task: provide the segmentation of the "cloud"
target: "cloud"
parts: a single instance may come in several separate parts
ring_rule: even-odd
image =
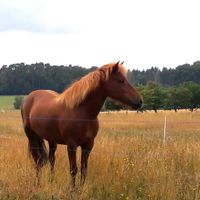
[[[11,1],[0,0],[0,32],[17,31],[24,31],[36,33],[68,33],[77,31],[72,22],[70,26],[70,24],[66,24],[64,12],[59,13],[54,5],[45,0],[41,1],[37,0],[28,0],[30,1],[20,0],[16,1],[10,0]]]
[[[198,10],[200,5],[199,0],[170,0],[166,1],[154,0],[96,0],[10,0],[0,0],[0,42],[1,46],[0,51],[1,58],[0,65],[16,62],[24,62],[28,63],[42,61],[57,64],[79,64],[85,66],[98,65],[115,60],[124,60],[127,65],[139,67],[160,66],[164,66],[173,67],[186,62],[193,62],[199,59],[200,34],[199,21],[200,14]]]

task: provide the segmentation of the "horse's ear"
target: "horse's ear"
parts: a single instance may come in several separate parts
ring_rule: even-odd
[[[119,61],[113,66],[112,71],[112,73],[117,73],[119,69],[119,62],[121,61]]]

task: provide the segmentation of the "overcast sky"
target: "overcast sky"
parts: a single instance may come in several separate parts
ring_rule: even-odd
[[[23,62],[28,64],[37,62],[41,62],[59,65],[79,65],[84,67],[99,66],[109,62],[121,60],[125,62],[125,66],[130,69],[146,69],[152,66],[163,67],[175,67],[180,64],[189,63],[191,64],[200,59],[200,0],[55,0],[0,0],[0,66]]]

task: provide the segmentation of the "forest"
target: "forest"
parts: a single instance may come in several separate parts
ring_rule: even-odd
[[[186,64],[178,66],[175,68],[164,68],[160,69],[156,67],[152,67],[146,70],[129,70],[127,76],[129,81],[132,85],[136,86],[143,96],[144,102],[143,110],[150,109],[156,112],[160,109],[173,109],[176,111],[179,109],[189,109],[192,111],[196,108],[200,107],[200,60],[191,64]],[[58,66],[41,63],[29,64],[20,63],[19,64],[5,65],[0,68],[0,95],[25,95],[34,90],[39,89],[49,89],[61,92],[72,83],[88,73],[98,68],[95,66],[88,68],[84,68],[80,66],[71,66],[73,65],[65,66],[64,65]],[[104,109],[108,110],[123,109],[124,107],[114,102],[110,99],[107,99]]]

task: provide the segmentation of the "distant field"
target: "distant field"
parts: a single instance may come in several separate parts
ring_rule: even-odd
[[[11,96],[1,96],[0,94],[0,111],[3,110],[13,110],[14,108],[13,104],[14,102],[15,97],[19,95]],[[22,96],[21,94],[20,96]]]
[[[13,104],[15,96],[0,96],[0,109],[3,110],[1,109],[8,110],[14,109]]]

